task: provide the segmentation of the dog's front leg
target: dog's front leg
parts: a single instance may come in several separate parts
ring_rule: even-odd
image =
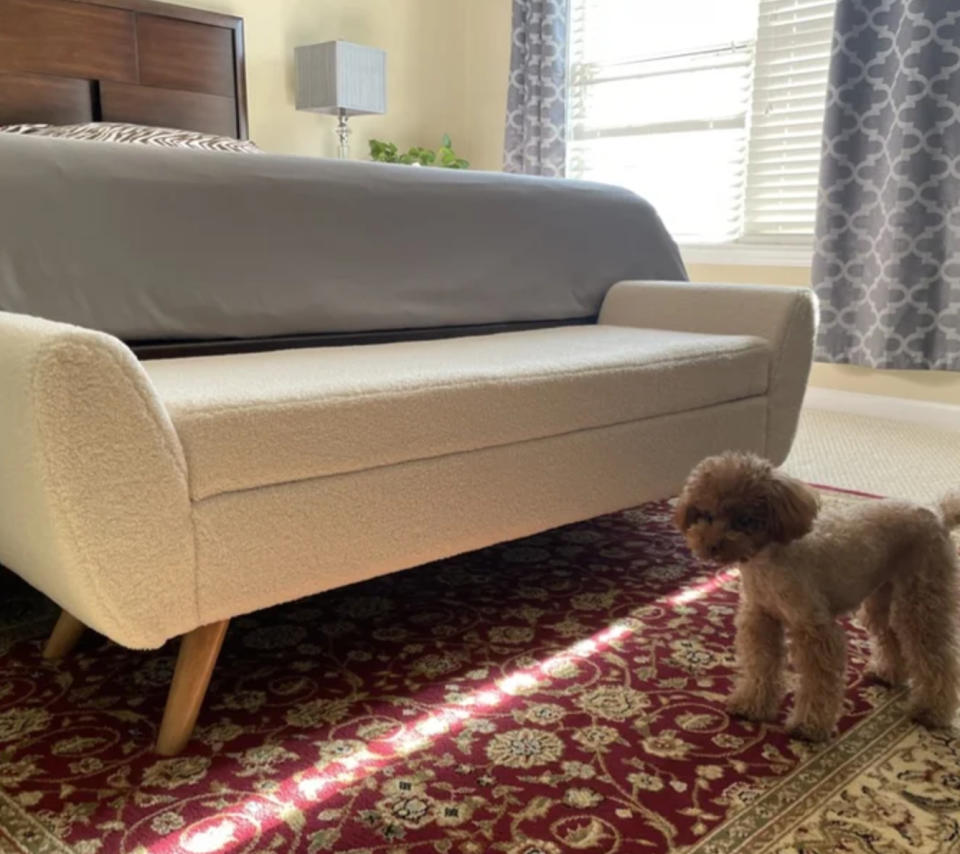
[[[727,708],[732,714],[757,721],[771,721],[776,718],[783,693],[784,631],[780,621],[766,612],[742,599],[736,620],[737,630],[735,645],[738,673],[733,692],[727,702]]]
[[[843,631],[835,621],[824,620],[791,627],[792,658],[797,671],[799,681],[793,711],[787,725],[789,731],[803,738],[815,741],[828,739],[840,715],[845,687],[846,639]]]

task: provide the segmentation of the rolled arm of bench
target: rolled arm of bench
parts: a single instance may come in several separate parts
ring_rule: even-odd
[[[721,284],[697,284],[684,282],[623,281],[613,286],[605,297],[598,320],[600,324],[665,329],[712,334],[751,335],[768,340],[772,351],[768,391],[766,455],[778,465],[786,458],[793,440],[811,365],[816,317],[815,299],[810,289],[793,287]]]
[[[197,626],[194,544],[184,454],[169,418],[141,366],[126,346],[109,335],[27,316],[0,312],[0,561],[85,624],[127,647],[150,648]]]

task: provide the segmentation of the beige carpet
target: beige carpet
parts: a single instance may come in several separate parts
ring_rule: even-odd
[[[808,408],[803,413],[797,438],[785,468],[791,473],[809,482],[929,503],[950,489],[960,488],[960,432],[914,424]]]

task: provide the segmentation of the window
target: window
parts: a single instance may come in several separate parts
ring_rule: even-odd
[[[653,203],[680,244],[810,245],[814,226],[823,114],[835,0],[688,0],[673,3],[638,0],[571,0],[570,139],[568,149],[568,175],[627,186]]]

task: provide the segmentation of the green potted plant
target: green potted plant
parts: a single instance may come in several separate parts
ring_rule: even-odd
[[[432,166],[455,169],[469,169],[469,162],[457,155],[452,146],[452,142],[449,134],[444,134],[440,148],[435,151],[431,149],[420,147],[411,147],[406,153],[401,153],[395,143],[373,139],[369,142],[371,158],[374,162],[392,163],[419,166]]]

